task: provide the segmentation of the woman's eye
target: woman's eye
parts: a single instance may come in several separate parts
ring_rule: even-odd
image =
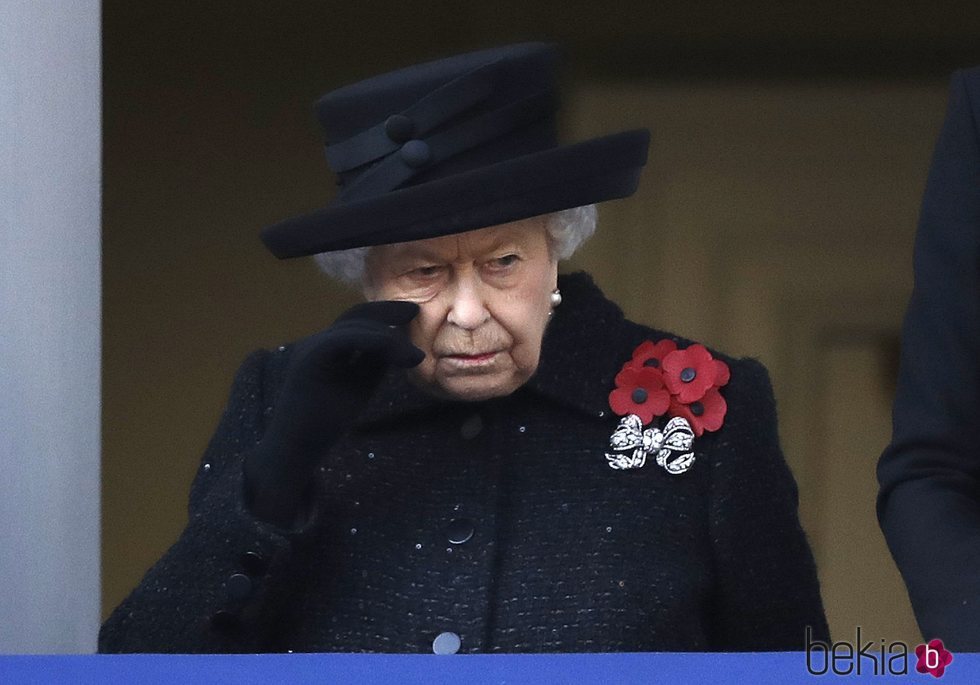
[[[507,268],[513,266],[519,261],[519,257],[514,254],[510,254],[494,259],[492,263],[494,267],[501,268]]]
[[[431,265],[415,268],[412,272],[416,277],[423,278],[432,278],[440,273],[440,266]]]

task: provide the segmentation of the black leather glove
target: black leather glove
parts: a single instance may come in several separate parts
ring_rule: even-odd
[[[360,303],[342,314],[330,327],[296,343],[287,366],[282,390],[266,433],[255,449],[246,456],[244,465],[247,503],[252,513],[261,518],[287,528],[295,524],[314,469],[325,451],[346,432],[366,405],[389,365],[404,368],[414,367],[424,359],[424,353],[410,342],[404,327],[418,314],[419,305],[401,300]]]

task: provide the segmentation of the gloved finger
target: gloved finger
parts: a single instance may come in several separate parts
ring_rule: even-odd
[[[331,342],[338,347],[343,346],[347,352],[336,351],[329,363],[336,367],[342,358],[346,368],[358,365],[382,367],[390,364],[400,368],[411,368],[418,365],[425,357],[425,353],[412,344],[407,334],[401,328],[388,326],[374,322],[358,321],[350,321],[337,325],[332,332]]]
[[[403,331],[389,329],[391,341],[387,354],[389,363],[396,367],[406,369],[414,367],[420,364],[425,358],[425,353],[419,348],[414,345],[409,338]]]
[[[371,322],[357,321],[359,322],[346,322],[338,327],[339,339],[346,341],[354,347],[351,356],[347,358],[348,365],[360,364],[379,365],[390,364],[400,368],[410,368],[418,365],[425,357],[425,353],[413,344],[403,329]]]
[[[413,302],[389,300],[387,301],[374,301],[357,304],[346,311],[338,318],[335,324],[353,320],[362,320],[373,321],[390,326],[402,326],[410,322],[419,313],[419,305]]]
[[[374,321],[358,320],[350,320],[335,325],[313,337],[306,353],[306,363],[322,369],[335,368],[339,366],[348,366],[367,356],[383,355],[389,346],[393,329],[386,325]]]

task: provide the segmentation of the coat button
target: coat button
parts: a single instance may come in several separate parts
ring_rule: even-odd
[[[450,543],[458,545],[462,544],[470,540],[474,533],[474,524],[468,519],[462,518],[453,520],[449,525],[447,531],[447,538]]]
[[[401,114],[396,114],[391,116],[385,121],[384,128],[386,136],[395,143],[403,143],[411,139],[415,131],[414,122],[408,117]]]
[[[414,139],[406,142],[400,149],[400,154],[403,161],[411,168],[419,168],[427,164],[431,159],[431,150],[428,144],[422,140]]]
[[[240,561],[243,568],[248,575],[255,577],[263,575],[267,567],[267,559],[261,554],[254,551],[249,551],[242,554]]]
[[[248,576],[237,572],[229,577],[226,584],[227,588],[228,596],[233,599],[243,599],[251,593],[252,589],[252,581]]]
[[[231,631],[239,627],[240,621],[237,615],[227,610],[219,610],[210,617],[210,623],[214,629],[225,632]]]
[[[448,631],[439,634],[433,641],[432,646],[434,654],[446,655],[450,654],[454,654],[458,652],[461,646],[461,640],[458,634]]]
[[[483,423],[482,419],[478,414],[474,414],[465,420],[461,426],[460,431],[461,436],[467,440],[471,440],[480,434],[483,428]]]

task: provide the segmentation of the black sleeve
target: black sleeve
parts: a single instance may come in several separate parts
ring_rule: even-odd
[[[191,490],[188,524],[176,543],[162,557],[102,626],[99,638],[99,652],[167,652],[172,653],[268,651],[279,620],[275,608],[284,605],[290,585],[292,548],[313,527],[312,518],[304,530],[285,531],[256,519],[244,508],[242,458],[260,439],[269,400],[263,380],[275,355],[256,351],[240,367],[220,423],[207,448]]]
[[[953,649],[980,651],[980,503],[978,497],[980,471],[980,316],[980,282],[980,151],[977,108],[980,104],[980,68],[953,75],[946,118],[936,146],[923,201],[914,254],[915,285],[904,323],[899,378],[893,412],[893,436],[878,465],[879,484],[878,517],[893,556],[904,577],[919,625],[927,639],[938,637]]]
[[[759,362],[745,358],[732,366],[731,382],[724,392],[729,409],[719,436],[729,447],[718,451],[727,457],[711,464],[711,494],[710,525],[718,584],[714,606],[713,651],[771,651],[804,649],[807,627],[813,639],[828,640],[829,632],[824,614],[814,560],[798,516],[798,489],[779,445],[775,404],[767,372]]]

